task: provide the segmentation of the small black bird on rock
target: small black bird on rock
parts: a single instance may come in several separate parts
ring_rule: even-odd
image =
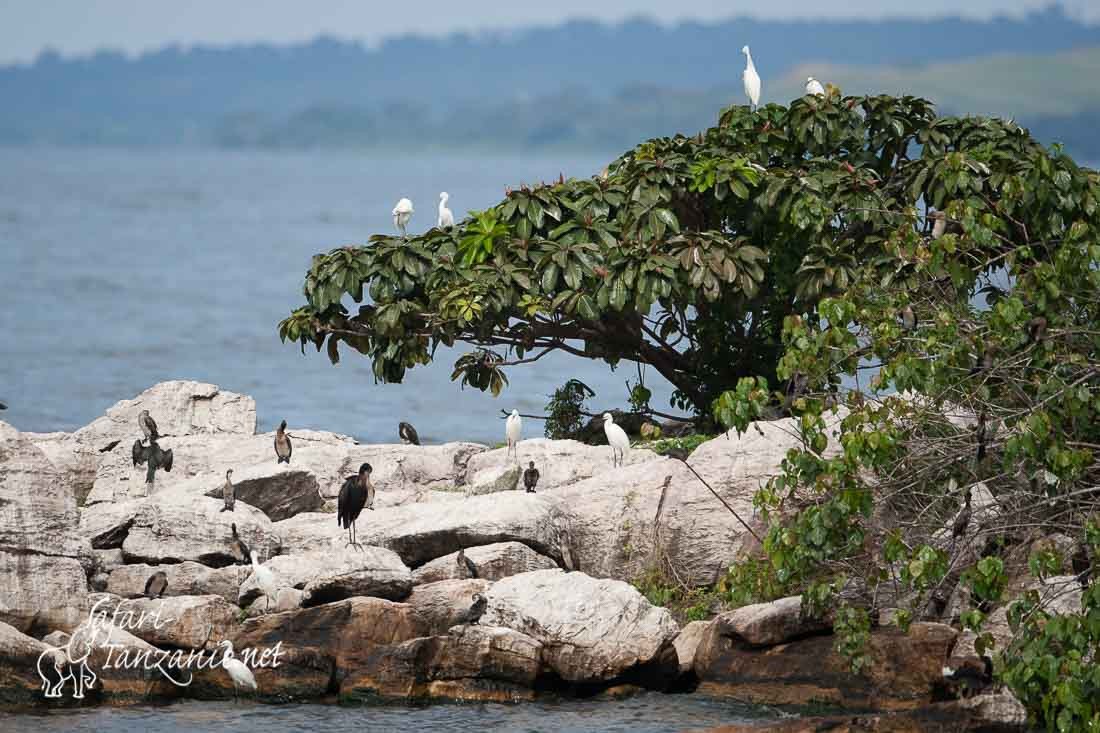
[[[476,564],[465,555],[464,549],[460,549],[456,557],[458,576],[461,579],[475,579],[479,577],[478,570]]]
[[[282,463],[290,463],[292,452],[292,445],[290,437],[286,432],[287,422],[284,419],[277,430],[274,443],[274,447],[277,458],[277,464]]]
[[[349,530],[349,541],[346,546],[353,546],[361,549],[361,545],[356,541],[355,528],[355,523],[363,508],[373,509],[375,490],[370,479],[372,468],[369,463],[362,463],[357,475],[347,477],[339,493],[337,518],[339,526]]]
[[[235,551],[237,558],[236,564],[247,565],[251,565],[251,551],[247,544],[241,539],[238,533],[237,527],[234,522],[231,526],[232,536],[231,545]]]
[[[144,591],[145,598],[161,598],[167,587],[167,577],[166,573],[162,571],[158,571],[151,576],[147,581]]]
[[[540,473],[535,467],[534,461],[530,461],[529,466],[523,473],[522,479],[527,493],[536,493],[535,489],[540,477]]]
[[[409,423],[403,421],[399,423],[399,436],[404,443],[420,446],[420,440],[417,432],[413,426]]]
[[[472,598],[472,605],[468,610],[458,615],[454,620],[454,625],[465,624],[477,625],[480,619],[487,609],[487,600],[481,593],[475,593]]]
[[[222,511],[226,511],[233,512],[235,507],[235,487],[231,480],[231,476],[234,470],[228,469],[226,475],[226,480],[223,486],[222,492],[224,505]]]
[[[134,467],[140,464],[147,464],[146,484],[150,486],[154,483],[157,468],[170,472],[173,464],[173,453],[171,449],[162,450],[157,443],[156,438],[151,438],[149,446],[144,446],[139,438],[132,447],[132,458]]]

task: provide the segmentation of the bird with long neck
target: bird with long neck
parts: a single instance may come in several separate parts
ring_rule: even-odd
[[[761,91],[761,80],[753,61],[750,50],[748,45],[744,45],[742,52],[746,57],[746,67],[743,73],[743,79],[744,91],[750,102],[751,110],[755,112],[758,107]]]
[[[337,518],[339,526],[348,530],[349,540],[346,546],[350,546],[362,549],[356,538],[356,521],[364,507],[373,510],[375,490],[369,476],[373,469],[369,463],[362,463],[357,475],[347,477],[339,493]]]
[[[228,469],[226,473],[226,479],[222,489],[223,503],[223,507],[220,511],[226,511],[233,512],[235,509],[235,487],[231,479],[233,473],[233,469]]]
[[[507,456],[511,456],[515,455],[518,459],[518,444],[521,438],[522,432],[522,419],[517,410],[513,410],[506,421]]]
[[[407,240],[407,226],[414,212],[413,205],[410,199],[402,197],[392,211],[392,214],[395,227],[401,232],[403,238]]]
[[[437,227],[440,229],[448,229],[454,226],[454,219],[453,212],[446,206],[449,199],[449,195],[446,191],[439,194],[440,200],[438,210]]]
[[[292,445],[290,437],[286,432],[287,424],[286,420],[282,420],[276,432],[274,444],[274,448],[277,458],[277,464],[284,463],[289,464],[292,454]]]
[[[145,439],[151,443],[159,439],[159,433],[156,423],[150,415],[149,410],[142,410],[138,417],[138,423]]]
[[[257,691],[257,684],[255,678],[248,666],[235,657],[232,643],[228,640],[224,640],[219,644],[225,648],[221,663],[222,667],[229,676],[234,688],[234,699],[238,698],[238,688],[243,686],[246,690]]]

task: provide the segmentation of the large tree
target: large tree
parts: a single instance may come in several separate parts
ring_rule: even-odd
[[[904,284],[914,266],[899,254],[898,243],[918,248],[932,227],[924,207],[951,210],[952,202],[975,199],[974,214],[992,234],[975,243],[988,258],[1027,241],[1028,223],[1004,214],[1000,207],[1019,171],[1043,149],[1020,126],[998,119],[937,117],[929,101],[912,97],[843,97],[832,88],[827,96],[798,98],[788,107],[771,104],[754,113],[741,105],[724,110],[717,126],[690,137],[660,138],[644,142],[611,163],[602,175],[510,190],[501,203],[468,217],[449,230],[432,229],[407,239],[375,234],[367,245],[338,248],[314,258],[303,287],[307,303],[279,324],[282,339],[316,344],[336,362],[340,341],[372,359],[376,379],[399,383],[408,369],[431,360],[437,345],[463,342],[478,347],[456,361],[454,379],[497,394],[506,384],[503,368],[535,361],[553,350],[614,363],[624,359],[651,366],[676,387],[673,403],[705,415],[714,399],[744,376],[759,376],[776,385],[785,317],[811,312],[820,297],[844,292],[869,263],[888,285]],[[366,293],[370,300],[351,313],[342,302],[345,295],[362,304]]]

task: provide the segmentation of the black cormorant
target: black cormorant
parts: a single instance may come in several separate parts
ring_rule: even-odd
[[[362,547],[356,539],[355,523],[364,507],[373,509],[375,490],[370,479],[372,468],[369,463],[362,463],[357,475],[347,477],[339,493],[337,518],[339,526],[349,530],[349,541],[346,546]]]
[[[277,464],[282,463],[290,463],[292,452],[292,445],[290,437],[286,432],[287,423],[284,419],[277,430],[274,443],[275,452],[277,457]]]
[[[241,539],[238,533],[237,527],[235,523],[231,524],[232,537],[232,545],[241,559],[235,564],[249,565],[251,562],[251,551],[247,544]]]
[[[222,489],[222,493],[224,504],[222,511],[228,511],[233,512],[235,505],[235,488],[231,480],[233,469],[228,469],[226,473],[226,479]]]
[[[420,445],[420,440],[417,432],[413,426],[409,423],[403,421],[399,423],[399,436],[404,443],[416,445]]]
[[[1087,588],[1091,576],[1092,566],[1086,545],[1082,543],[1070,560],[1073,572],[1082,588]]]
[[[146,484],[153,484],[157,468],[171,472],[173,460],[173,450],[162,450],[157,443],[156,439],[151,439],[149,446],[144,446],[139,438],[132,447],[132,457],[134,468],[139,464],[147,464]]]
[[[539,471],[535,467],[534,462],[530,460],[529,466],[523,473],[522,479],[527,493],[535,493],[535,489],[540,477]]]
[[[964,506],[955,519],[952,528],[952,534],[953,540],[957,539],[965,533],[970,522],[971,516],[971,491],[968,487],[964,497]]]
[[[469,609],[461,614],[454,618],[454,625],[465,624],[470,624],[477,625],[481,617],[487,609],[487,600],[481,593],[475,593],[472,597],[472,603]]]
[[[167,576],[165,572],[161,571],[156,571],[147,581],[144,591],[144,595],[150,599],[162,597],[167,587]]]
[[[1028,328],[1028,343],[1035,344],[1041,344],[1045,338],[1047,327],[1047,319],[1041,316],[1037,316],[1029,321]]]
[[[478,570],[476,564],[465,555],[464,549],[460,549],[456,557],[458,577],[462,579],[475,579],[479,577]]]
[[[156,423],[150,415],[148,410],[142,410],[138,417],[138,423],[145,439],[149,441],[155,441],[160,437]]]

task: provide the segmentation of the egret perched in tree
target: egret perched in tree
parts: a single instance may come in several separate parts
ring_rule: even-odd
[[[446,206],[450,195],[446,192],[441,192],[439,196],[440,200],[438,211],[437,227],[441,229],[450,228],[454,226],[454,217],[452,211]]]
[[[410,199],[402,197],[392,211],[393,219],[395,226],[401,233],[403,237],[407,239],[407,226],[414,212],[413,205]]]
[[[752,59],[749,46],[743,46],[742,53],[746,55],[747,63],[746,68],[743,73],[744,91],[750,102],[753,112],[757,109],[760,97],[761,89],[761,80],[757,72]]]
[[[420,440],[417,432],[413,426],[409,423],[403,421],[399,423],[399,436],[404,443],[416,445],[420,445]]]
[[[276,579],[272,570],[259,563],[258,555],[254,549],[251,553],[251,558],[253,570],[246,582],[255,577],[255,582],[266,599],[265,607],[265,611],[269,609],[272,603],[276,598],[278,589]]]
[[[372,468],[369,463],[362,463],[357,475],[347,477],[340,491],[338,498],[338,524],[349,531],[349,541],[346,546],[361,548],[360,544],[356,542],[355,529],[355,523],[363,508],[373,509],[375,490],[370,479]]]
[[[515,454],[518,458],[518,443],[521,437],[522,429],[522,419],[517,410],[514,409],[506,421],[506,437],[508,449],[507,455]]]
[[[613,465],[622,465],[625,459],[625,453],[629,447],[629,438],[624,430],[613,422],[613,416],[609,413],[603,413],[605,435],[612,450]]]
[[[226,479],[223,485],[222,493],[224,505],[222,511],[228,511],[233,512],[235,508],[235,487],[231,480],[233,469],[228,469],[226,473]]]
[[[292,454],[292,445],[290,437],[286,432],[287,424],[286,420],[282,420],[275,436],[274,447],[277,458],[277,464],[286,462],[289,465]]]
[[[825,90],[821,83],[810,75],[807,79],[805,87],[805,93],[808,95],[825,96]]]
[[[149,441],[155,441],[160,437],[158,431],[157,425],[151,416],[148,410],[142,410],[138,417],[138,423],[145,439]]]
[[[250,669],[242,662],[235,658],[232,643],[228,640],[222,640],[221,645],[226,647],[221,664],[222,668],[227,672],[234,686],[234,696],[236,701],[238,694],[238,688],[242,687],[247,690],[257,691],[257,683]]]

